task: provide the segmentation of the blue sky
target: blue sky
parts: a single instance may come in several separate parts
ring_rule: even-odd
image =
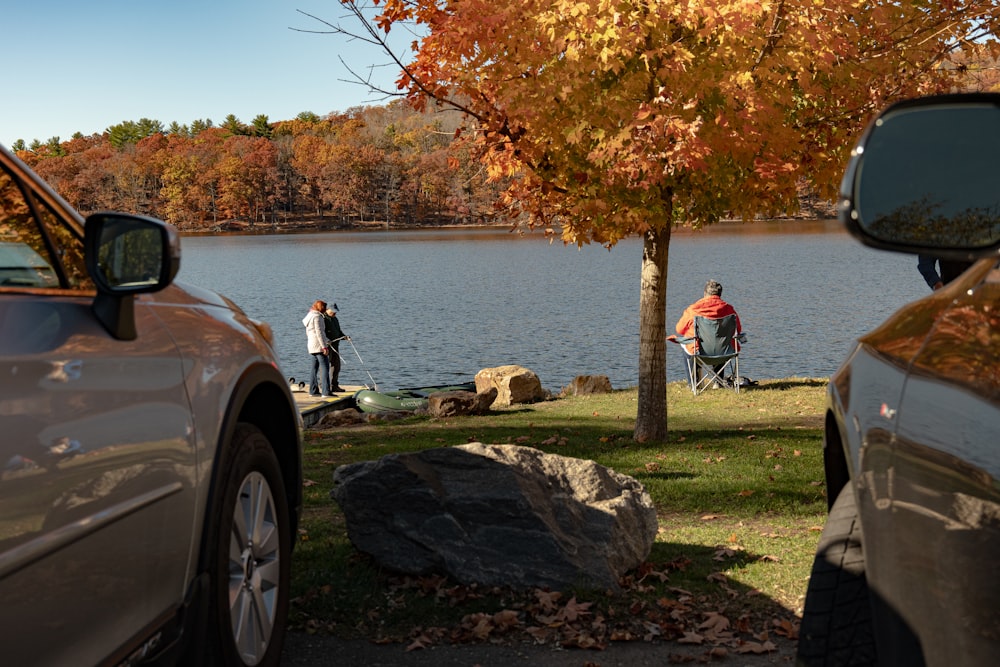
[[[323,31],[328,28],[296,10],[353,28],[337,0],[13,0],[4,3],[0,13],[7,70],[0,107],[0,142],[9,147],[17,139],[46,141],[55,135],[66,141],[77,131],[89,136],[121,122],[150,118],[169,126],[173,120],[186,125],[197,119],[211,119],[217,126],[231,113],[246,124],[262,113],[272,121],[288,120],[307,110],[322,116],[361,105],[385,105],[385,99],[356,84],[344,82],[352,76],[340,60],[346,60],[354,70],[366,74],[373,64],[372,77],[382,88],[393,89],[397,70],[382,66],[387,59],[373,47],[335,35],[297,32],[294,28]],[[400,36],[400,42],[407,45],[413,36]]]

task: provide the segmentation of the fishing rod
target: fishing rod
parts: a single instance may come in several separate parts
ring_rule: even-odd
[[[371,389],[378,391],[377,384],[371,374],[368,370],[364,362],[353,343],[351,337],[345,335],[331,341],[331,343],[345,340],[350,344],[363,368],[370,379],[372,383]],[[339,353],[339,351],[335,350],[334,351],[341,359],[343,362],[343,358]]]

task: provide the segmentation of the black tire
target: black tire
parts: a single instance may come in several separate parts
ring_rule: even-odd
[[[872,606],[865,573],[862,533],[852,490],[849,485],[843,488],[831,509],[818,546],[808,585],[798,644],[797,663],[798,667],[820,667],[873,666],[878,664],[872,617]]]
[[[219,512],[210,550],[211,583],[210,606],[212,660],[221,667],[275,667],[279,665],[285,632],[290,582],[291,526],[281,470],[270,443],[264,434],[253,425],[237,424],[232,440],[230,455],[221,459],[227,461],[227,469],[221,476]]]

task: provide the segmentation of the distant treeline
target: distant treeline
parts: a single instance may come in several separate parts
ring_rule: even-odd
[[[158,217],[185,231],[212,230],[233,227],[299,227],[304,224],[347,227],[375,223],[396,225],[485,224],[496,222],[494,205],[506,183],[489,183],[476,157],[455,136],[462,119],[452,113],[416,112],[398,101],[384,106],[361,107],[323,117],[306,112],[292,120],[272,123],[260,115],[247,126],[231,115],[218,127],[208,120],[164,128],[160,122],[148,119],[116,125],[99,135],[76,135],[65,143],[56,138],[26,146],[20,141],[11,148],[83,214],[101,210],[119,210]]]

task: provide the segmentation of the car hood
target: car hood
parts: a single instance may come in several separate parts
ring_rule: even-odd
[[[175,281],[169,288],[155,295],[153,300],[160,302],[191,305],[200,304],[232,309],[243,312],[237,304],[221,294],[205,288],[182,281]]]

